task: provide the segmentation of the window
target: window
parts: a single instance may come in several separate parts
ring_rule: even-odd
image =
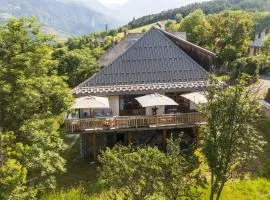
[[[141,107],[141,105],[137,102],[135,98],[136,98],[143,95],[122,95],[124,96],[120,96],[119,102],[120,116],[140,115],[145,115],[145,109]]]

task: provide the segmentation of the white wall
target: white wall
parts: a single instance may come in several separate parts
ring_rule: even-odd
[[[110,96],[108,97],[109,101],[109,103],[111,110],[112,108],[113,116],[119,116],[119,96]]]

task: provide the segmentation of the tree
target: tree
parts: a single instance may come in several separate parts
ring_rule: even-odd
[[[208,102],[204,109],[205,113],[208,117],[208,122],[204,131],[204,143],[203,150],[211,172],[211,191],[210,200],[219,199],[224,186],[228,180],[242,177],[246,171],[248,163],[256,158],[258,154],[262,149],[263,144],[262,139],[256,131],[255,127],[260,117],[260,109],[259,104],[255,97],[252,96],[247,89],[247,84],[243,77],[236,81],[234,85],[227,85],[226,87],[213,77],[210,80],[207,96]]]
[[[163,168],[164,174],[164,179],[163,187],[165,199],[171,200],[190,199],[200,199],[201,194],[198,190],[199,186],[203,186],[205,182],[205,178],[201,175],[199,165],[198,157],[194,154],[186,154],[181,151],[179,147],[180,139],[173,140],[172,139],[167,140],[168,153],[166,156],[166,164],[164,170]]]
[[[86,49],[77,49],[70,51],[65,52],[62,54],[57,53],[57,52],[54,53],[55,57],[59,62],[58,67],[58,72],[60,76],[66,76],[68,77],[68,81],[67,81],[70,87],[74,87],[85,80],[90,77],[99,69],[99,65],[96,59],[93,55],[93,51],[89,51],[91,50],[84,48]],[[57,57],[56,53],[60,56],[58,57]],[[97,53],[98,55],[98,52],[94,52]]]
[[[183,18],[181,14],[182,13],[178,13],[175,15],[175,19],[177,23],[180,23]]]
[[[210,45],[208,44],[210,39],[209,36],[209,32],[211,31],[211,27],[206,19],[206,18],[202,10],[195,10],[195,11],[191,13],[182,20],[180,24],[180,30],[187,33],[187,40],[191,42],[200,46],[207,47]]]
[[[32,196],[26,193],[26,180],[27,172],[26,168],[22,166],[18,160],[24,152],[28,150],[23,147],[22,143],[16,143],[14,134],[11,132],[3,132],[5,133],[0,132],[0,162],[1,160],[0,169],[0,188],[1,192],[0,195],[0,199],[12,199],[17,200]]]
[[[125,197],[137,200],[147,199],[155,195],[163,196],[167,199],[173,200],[184,199],[199,199],[200,194],[197,189],[203,184],[203,177],[201,177],[199,168],[197,169],[199,164],[196,155],[185,154],[180,151],[180,145],[179,147],[180,140],[168,140],[168,154],[162,152],[155,147],[143,147],[137,148],[129,146],[117,146],[111,149],[108,148],[99,158],[99,161],[101,165],[99,169],[99,178],[110,187],[117,189],[117,194],[121,190],[125,195]]]
[[[270,56],[270,36],[269,36],[265,38],[263,45],[263,54],[266,56]]]
[[[257,58],[255,57],[243,57],[245,58],[240,58],[238,59],[232,63],[232,67],[231,78],[236,80],[237,79],[244,73],[250,76],[251,78],[251,80],[249,81],[253,82],[257,81],[259,77],[259,62]]]
[[[171,32],[177,32],[179,29],[180,28],[179,24],[175,23],[177,22],[173,20],[169,20],[165,25],[166,31]]]
[[[244,57],[248,57],[248,50],[250,42],[250,38],[253,28],[253,19],[251,14],[246,12],[240,11],[225,11],[215,15],[208,16],[208,21],[212,29],[210,36],[211,44],[211,50],[217,54],[216,62],[216,66],[218,66],[223,71],[230,71],[231,64],[236,60]]]
[[[109,31],[108,35],[114,37],[117,35],[118,31],[115,29],[113,29]]]
[[[146,199],[155,193],[158,193],[162,188],[162,171],[165,160],[165,154],[161,152],[156,148],[147,147],[143,148],[136,148],[120,146],[117,146],[112,149],[108,149],[99,157],[99,161],[101,165],[99,172],[100,172],[100,178],[110,186],[120,190],[125,188],[126,192],[126,196],[128,196],[135,200],[141,200]]]
[[[65,82],[65,78],[57,75],[57,63],[51,57],[51,53],[53,49],[51,45],[53,38],[40,33],[40,26],[36,24],[34,18],[21,18],[19,19],[14,19],[0,28],[0,116],[0,127],[2,127],[4,132],[14,132],[14,143],[21,144],[28,151],[23,151],[21,156],[15,158],[18,161],[6,162],[11,165],[18,165],[17,170],[26,169],[27,173],[25,180],[27,189],[31,188],[36,189],[38,193],[54,186],[54,175],[64,170],[64,159],[60,156],[65,148],[63,141],[59,135],[59,127],[63,123],[64,115],[71,105],[73,100],[71,91]]]

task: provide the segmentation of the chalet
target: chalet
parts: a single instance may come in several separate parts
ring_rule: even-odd
[[[65,122],[66,130],[71,133],[80,133],[81,137],[81,153],[83,157],[90,157],[95,159],[98,152],[108,145],[110,147],[118,143],[138,145],[144,145],[148,144],[157,146],[161,149],[166,147],[166,138],[171,135],[180,135],[185,138],[187,143],[195,140],[198,135],[196,132],[198,126],[205,122],[205,117],[200,114],[197,110],[197,104],[201,97],[200,92],[205,90],[208,78],[208,73],[212,67],[212,61],[215,55],[211,52],[189,42],[185,38],[185,34],[181,33],[169,33],[156,26],[145,33],[141,34],[129,34],[121,41],[109,50],[100,60],[102,69],[91,77],[83,82],[73,89],[74,96],[79,99],[88,98],[94,104],[88,107],[77,104],[67,118]],[[148,107],[141,104],[138,100],[138,98],[152,93],[153,100],[147,103],[157,106]],[[161,98],[165,96],[177,103],[166,105],[155,103],[155,97]],[[98,106],[99,103],[105,106]]]

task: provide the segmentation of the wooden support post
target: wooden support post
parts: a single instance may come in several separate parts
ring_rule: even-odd
[[[93,155],[94,161],[98,160],[97,159],[97,153],[96,138],[96,132],[93,132],[92,135],[92,141]]]
[[[167,140],[166,142],[167,138],[167,130],[165,129],[163,129],[163,148],[165,152],[166,150],[167,144]]]
[[[194,128],[196,140],[196,148],[198,148],[200,144],[200,128],[201,127],[197,126]]]
[[[129,146],[132,142],[132,133],[129,132],[128,135],[128,144]]]

